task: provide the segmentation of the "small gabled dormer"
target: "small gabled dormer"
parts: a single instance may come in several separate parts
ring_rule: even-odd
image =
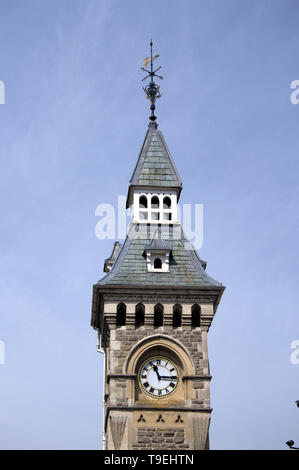
[[[162,273],[169,272],[169,260],[172,248],[170,244],[161,239],[161,232],[162,231],[158,230],[155,236],[149,245],[146,246],[144,252],[146,256],[147,270],[149,272],[160,272]]]

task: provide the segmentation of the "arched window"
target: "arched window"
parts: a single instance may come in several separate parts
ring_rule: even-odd
[[[192,306],[191,313],[191,327],[193,328],[200,327],[200,320],[201,310],[199,305],[196,304]]]
[[[163,326],[163,312],[164,310],[162,305],[161,304],[157,304],[154,308],[154,327],[157,328]]]
[[[182,309],[181,305],[177,304],[173,307],[173,328],[181,327],[182,325]]]
[[[163,208],[166,209],[170,209],[171,207],[171,200],[167,195],[165,198],[164,196],[163,203]]]
[[[139,208],[141,208],[146,209],[147,207],[147,200],[146,196],[141,196],[139,200]]]
[[[144,325],[145,319],[145,308],[143,304],[139,303],[140,304],[136,305],[135,312],[135,327],[138,328]]]
[[[162,269],[162,262],[160,258],[155,258],[154,263],[154,269]]]
[[[151,208],[154,209],[159,209],[159,198],[156,196],[152,196],[151,201]]]
[[[122,303],[119,303],[117,307],[116,326],[118,327],[125,326],[126,324],[126,305]]]

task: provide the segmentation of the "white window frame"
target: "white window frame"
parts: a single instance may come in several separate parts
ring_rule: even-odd
[[[147,272],[169,272],[169,258],[170,252],[168,251],[156,250],[152,251],[148,250],[146,252]],[[154,266],[154,262],[156,258],[160,258],[160,259],[162,263],[162,267],[160,268],[155,268]]]
[[[168,192],[158,192],[154,191],[144,192],[135,191],[134,193],[133,202],[132,221],[138,223],[151,223],[168,224],[172,224],[177,222],[177,196],[175,192],[172,193]],[[159,208],[151,208],[151,200],[155,195],[159,200]],[[170,209],[164,209],[163,205],[163,201],[165,197],[169,197],[171,202]],[[147,200],[147,208],[139,208],[140,199],[143,195]],[[171,219],[164,220],[164,214],[171,214]],[[139,216],[142,214],[147,214],[147,219],[143,219]],[[159,214],[157,219],[152,219],[152,214]]]

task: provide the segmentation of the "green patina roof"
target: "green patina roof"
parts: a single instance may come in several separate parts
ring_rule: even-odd
[[[151,241],[153,237],[133,238],[132,234],[135,230],[136,225],[132,225],[130,233],[126,240],[110,273],[97,283],[99,284],[120,285],[141,285],[152,286],[150,285],[165,286],[221,286],[221,284],[207,275],[203,267],[204,263],[200,259],[194,249],[188,249],[185,245],[186,240],[182,231],[180,239],[163,238],[172,248],[169,268],[169,272],[157,273],[147,272],[147,266],[144,254],[144,249]]]
[[[146,135],[139,157],[138,161],[130,181],[130,186],[145,186],[181,188],[182,184],[179,176],[162,134],[159,130],[154,127],[150,127]]]

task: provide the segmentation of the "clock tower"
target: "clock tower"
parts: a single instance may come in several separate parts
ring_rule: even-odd
[[[123,244],[115,243],[110,258],[106,259],[104,266],[105,276],[93,286],[92,325],[98,332],[101,346],[104,352],[104,447],[109,450],[189,450],[209,448],[209,428],[212,409],[210,405],[210,373],[207,342],[208,331],[225,287],[206,274],[206,264],[185,237],[179,221],[177,207],[182,187],[182,183],[163,136],[156,123],[155,102],[161,95],[158,87],[153,80],[158,69],[153,72],[153,62],[157,56],[153,56],[145,60],[143,68],[151,82],[143,89],[151,103],[150,123],[128,188],[127,207],[131,207],[131,222],[127,237]]]

